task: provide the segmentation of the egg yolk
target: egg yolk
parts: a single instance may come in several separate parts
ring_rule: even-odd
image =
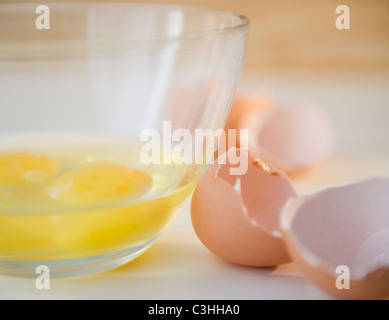
[[[0,186],[16,186],[42,182],[56,174],[58,167],[55,161],[50,158],[43,156],[39,156],[26,153],[12,153],[8,154],[0,154]]]
[[[13,257],[19,254],[27,256],[32,256],[46,251],[52,252],[56,249],[52,234],[52,226],[49,215],[0,215],[0,252],[2,257],[6,256]]]
[[[152,187],[152,179],[148,174],[142,171],[117,164],[103,164],[99,165],[93,165],[84,167],[67,172],[54,181],[48,188],[47,191],[51,197],[62,203],[72,205],[80,205],[103,204],[121,200],[139,197],[145,194]]]

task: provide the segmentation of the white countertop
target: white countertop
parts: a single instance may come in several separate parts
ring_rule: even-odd
[[[293,263],[276,268],[250,268],[233,265],[222,261],[207,250],[197,238],[191,226],[189,210],[190,203],[189,198],[179,215],[154,245],[139,258],[125,266],[108,272],[82,278],[62,279],[51,279],[50,290],[36,290],[35,279],[24,279],[0,276],[0,299],[189,299],[193,300],[202,299],[327,299],[331,298],[309,283]],[[312,101],[327,109],[338,137],[338,148],[335,155],[326,164],[307,175],[300,177],[296,182],[300,193],[307,193],[329,186],[347,183],[369,176],[389,176],[389,73],[370,73],[334,74],[321,72],[308,74],[274,73],[245,75],[242,80],[241,87],[250,90],[267,88],[272,90],[277,101],[294,101],[299,99]]]

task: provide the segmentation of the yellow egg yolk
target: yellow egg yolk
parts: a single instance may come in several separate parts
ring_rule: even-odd
[[[26,153],[9,153],[9,154],[0,154],[0,186],[16,186],[42,182],[55,175],[58,169],[56,162],[49,157],[34,155]]]
[[[51,197],[64,204],[77,205],[105,204],[117,201],[139,197],[145,194],[152,187],[152,179],[148,174],[142,171],[117,164],[103,164],[99,165],[93,165],[84,167],[67,172],[51,183],[47,190]]]

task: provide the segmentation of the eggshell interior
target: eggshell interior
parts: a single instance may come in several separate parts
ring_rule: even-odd
[[[249,128],[249,149],[256,155],[276,166],[279,170],[284,171],[289,173],[303,170],[316,165],[330,156],[334,149],[335,140],[333,131],[327,116],[321,109],[312,105],[298,105],[285,108],[274,109],[264,117],[249,113],[239,121],[239,128]]]
[[[297,194],[292,183],[285,173],[279,172],[273,167],[260,159],[256,159],[250,156],[247,151],[240,151],[240,157],[248,163],[247,173],[240,176],[230,174],[230,166],[221,166],[217,172],[217,177],[227,182],[239,192],[249,218],[253,224],[258,226],[271,235],[275,237],[281,237],[279,218],[283,207],[288,199],[296,197]]]
[[[284,232],[288,248],[294,259],[311,280],[333,295],[342,297],[365,298],[389,296],[389,178],[374,178],[365,181],[341,187],[331,188],[310,196],[302,197],[290,201],[286,207],[281,219],[283,232]],[[349,267],[352,283],[351,290],[347,291],[338,290],[335,285],[335,279],[339,276],[336,272],[337,267],[343,265]]]

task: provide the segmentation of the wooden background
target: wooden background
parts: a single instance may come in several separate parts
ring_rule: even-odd
[[[251,21],[251,27],[245,69],[288,69],[292,68],[305,69],[381,69],[389,69],[389,0],[144,0],[140,2],[183,4],[236,12],[247,16]],[[351,30],[339,30],[334,26],[337,15],[335,11],[337,6],[342,4],[350,6]],[[0,3],[35,2],[28,0],[21,1],[9,0],[0,0]],[[55,0],[45,0],[40,3],[49,4]]]

